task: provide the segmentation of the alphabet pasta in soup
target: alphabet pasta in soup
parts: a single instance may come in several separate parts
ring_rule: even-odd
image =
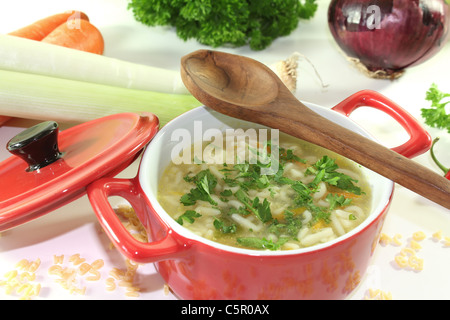
[[[268,250],[289,250],[307,247],[326,242],[343,235],[362,223],[369,213],[371,200],[370,189],[358,165],[343,157],[307,142],[281,134],[275,144],[273,139],[261,139],[259,133],[249,135],[248,131],[231,135],[223,133],[211,142],[194,144],[189,148],[183,150],[184,161],[172,161],[162,174],[159,185],[158,199],[163,208],[182,226],[203,237],[227,245],[251,249]]]

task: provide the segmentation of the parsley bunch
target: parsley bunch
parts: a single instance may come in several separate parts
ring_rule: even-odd
[[[450,113],[447,114],[446,107],[450,102],[450,93],[445,93],[439,90],[436,84],[433,83],[429,89],[426,94],[426,100],[431,102],[430,108],[425,108],[421,109],[421,114],[424,119],[426,124],[432,127],[442,129],[446,129],[449,134],[450,132]]]
[[[177,36],[185,41],[192,38],[203,44],[215,47],[229,45],[237,47],[248,44],[252,50],[261,50],[270,45],[275,38],[288,35],[296,28],[300,19],[308,19],[314,16],[317,9],[316,0],[219,0],[131,0],[127,7],[132,10],[136,20],[148,26],[171,26],[176,28]]]

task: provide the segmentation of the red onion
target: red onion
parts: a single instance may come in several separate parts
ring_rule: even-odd
[[[437,53],[445,44],[450,34],[449,30],[450,24],[450,10],[446,0],[331,0],[328,11],[328,23],[332,34],[337,43],[347,56],[363,68],[373,78],[396,78],[402,75],[406,68],[419,64],[427,60]]]

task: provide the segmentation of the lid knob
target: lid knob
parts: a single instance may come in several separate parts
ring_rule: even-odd
[[[61,158],[62,154],[59,150],[57,140],[59,130],[57,122],[51,121],[47,121],[38,124],[25,130],[14,137],[8,142],[7,147],[8,151],[13,154],[20,157],[28,163],[29,167],[26,171],[33,171],[44,167]]]

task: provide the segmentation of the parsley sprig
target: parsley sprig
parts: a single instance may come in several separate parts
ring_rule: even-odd
[[[445,93],[439,90],[436,84],[434,82],[429,89],[426,94],[426,100],[431,102],[431,106],[428,108],[421,108],[421,114],[425,121],[425,123],[431,127],[447,130],[448,133],[450,133],[450,113],[446,112],[446,107],[450,102],[450,93]]]

